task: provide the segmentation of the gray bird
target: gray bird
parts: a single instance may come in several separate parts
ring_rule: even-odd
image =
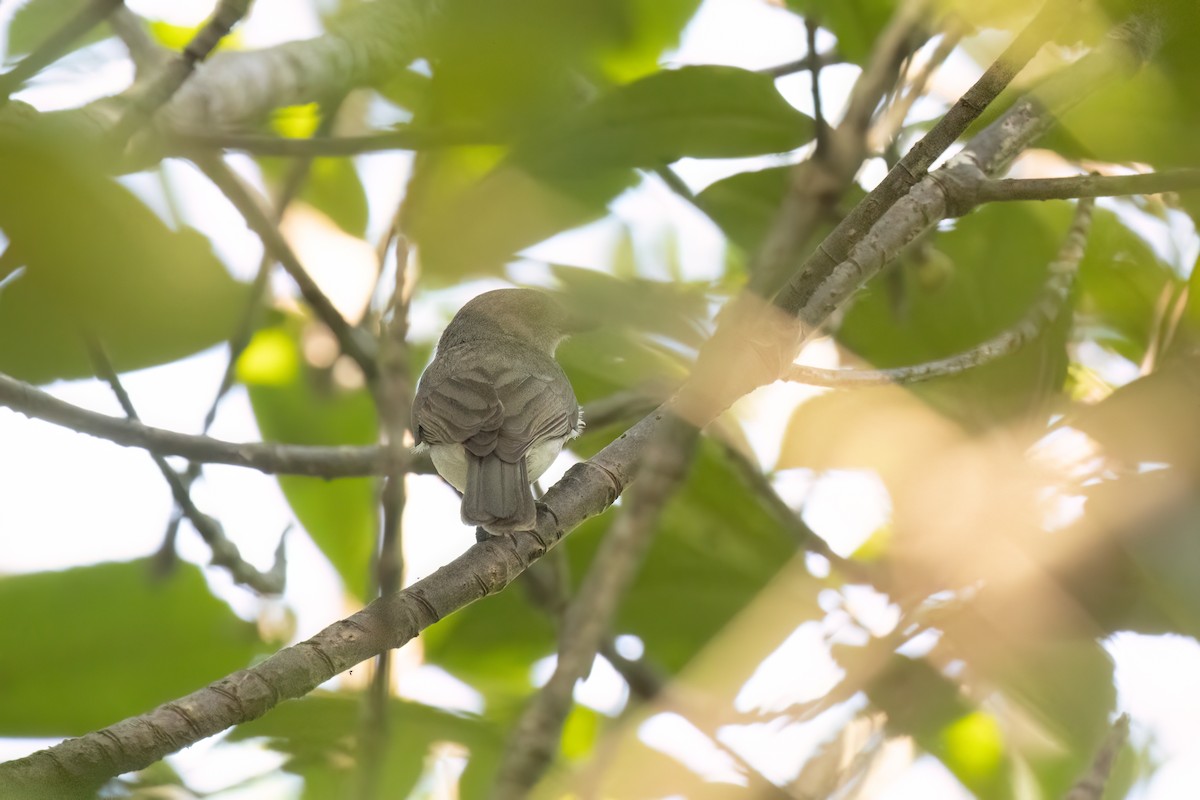
[[[456,314],[440,338],[435,357],[419,381],[413,408],[413,433],[418,446],[427,445],[436,471],[462,494],[461,520],[495,533],[535,528],[536,510],[529,486],[552,464],[566,441],[578,435],[583,427],[580,408],[567,377],[553,357],[558,344],[570,333],[581,328],[559,303],[543,292],[526,289],[503,289],[484,293],[470,301]]]

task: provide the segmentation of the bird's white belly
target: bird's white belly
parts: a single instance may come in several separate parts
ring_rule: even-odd
[[[528,479],[531,483],[537,480],[549,467],[557,457],[568,437],[557,438],[545,440],[534,445],[528,450],[526,455],[527,461],[526,466]]]
[[[461,443],[430,445],[429,449],[431,460],[439,474],[460,492],[465,492],[467,473],[466,451]],[[533,445],[526,453],[526,463],[527,477],[530,483],[538,479],[549,467],[557,457],[568,437],[561,437],[542,441]]]
[[[460,492],[465,492],[467,472],[466,452],[464,446],[458,442],[453,444],[436,444],[430,446],[430,456],[435,468],[439,474]]]

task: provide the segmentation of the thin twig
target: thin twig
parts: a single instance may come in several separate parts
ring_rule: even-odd
[[[1076,782],[1066,795],[1065,800],[1102,800],[1113,766],[1128,738],[1130,723],[1129,714],[1121,714],[1114,722],[1108,734],[1097,753],[1089,771]]]
[[[169,486],[176,503],[211,550],[213,565],[226,569],[236,583],[246,586],[261,594],[277,595],[283,592],[286,572],[286,559],[283,537],[276,550],[274,565],[266,573],[258,570],[242,558],[239,549],[227,536],[217,520],[201,511],[194,503],[183,480],[161,455],[151,453],[152,458]],[[106,354],[98,342],[88,340],[89,351],[98,375],[107,382],[130,420],[137,420],[138,416],[130,398]]]
[[[238,361],[250,342],[261,316],[272,267],[276,264],[271,250],[265,248],[243,308],[242,313],[234,332],[228,341],[228,356],[220,382],[203,420],[200,433],[206,435],[215,421],[221,402],[234,385]],[[313,160],[306,158],[292,163],[273,203],[273,218],[276,225],[281,222],[291,201],[297,196],[310,172]],[[181,518],[178,507],[169,523],[156,559],[165,568],[174,557],[174,543]],[[334,124],[342,101],[338,100],[329,104],[314,136],[327,136]],[[190,461],[182,477],[188,490],[202,472],[202,462]],[[138,20],[133,20],[139,31]]]
[[[1002,201],[1065,199],[1125,195],[1149,195],[1200,188],[1200,169],[1179,169],[1146,174],[1118,176],[1084,175],[1060,178],[1018,179],[991,179],[980,182],[975,193],[979,203]]]
[[[590,669],[620,601],[635,574],[652,539],[662,507],[683,478],[698,431],[679,418],[669,418],[646,455],[639,480],[626,496],[623,510],[604,539],[588,573],[564,615],[555,672],[522,715],[509,740],[492,795],[497,800],[514,800],[525,797],[550,763],[559,745],[562,727],[571,706],[574,686]]]
[[[221,0],[211,17],[189,42],[179,57],[164,65],[160,74],[134,97],[111,131],[111,140],[122,145],[173,96],[193,73],[197,64],[205,59],[219,43],[248,12],[252,0]]]
[[[811,93],[814,109],[814,123],[817,158],[823,156],[829,145],[829,127],[824,114],[820,85],[821,69],[820,59],[813,59],[813,64],[811,70]],[[817,20],[806,14],[805,21],[808,53],[816,53],[816,37],[819,26]]]
[[[258,235],[267,249],[295,282],[301,293],[318,317],[333,333],[343,352],[353,359],[370,383],[377,377],[374,342],[363,331],[351,326],[304,268],[266,209],[264,199],[236,175],[221,158],[205,154],[192,154],[191,159],[222,192],[242,215],[250,228]]]
[[[657,174],[671,190],[690,203],[696,205],[696,195],[686,183],[670,166],[665,165],[654,170],[655,174]]]
[[[110,24],[117,36],[124,44],[134,64],[136,77],[140,78],[162,67],[172,56],[171,52],[159,44],[147,33],[145,20],[122,5],[113,12],[110,19]]]
[[[409,449],[405,444],[405,436],[409,428],[414,387],[410,377],[409,352],[407,340],[410,296],[407,283],[408,247],[403,237],[396,240],[396,258],[395,285],[380,342],[379,380],[376,387],[376,403],[394,468],[386,477],[382,494],[382,520],[375,572],[378,596],[386,596],[399,591],[403,584],[402,518],[406,502],[405,481],[409,463]],[[361,727],[362,755],[359,770],[359,795],[362,800],[371,800],[379,795],[389,736],[388,705],[391,695],[391,650],[385,650],[377,658],[371,686],[365,698],[364,720]]]
[[[925,0],[909,0],[899,6],[878,39],[867,64],[854,84],[843,119],[828,137],[829,145],[792,169],[788,190],[764,241],[753,255],[748,290],[761,298],[771,297],[793,272],[795,264],[817,229],[829,218],[839,199],[852,184],[868,152],[867,124],[888,90],[896,81],[902,64],[920,38],[924,23]]]
[[[941,38],[930,57],[908,83],[903,93],[889,105],[876,125],[871,138],[882,147],[893,140],[903,124],[916,100],[922,96],[930,78],[952,53],[968,30],[967,25],[960,18],[956,17],[946,25]]]
[[[1027,313],[1013,326],[969,350],[944,358],[911,366],[872,370],[842,369],[827,369],[798,365],[791,367],[787,375],[788,380],[813,385],[831,387],[860,387],[893,384],[909,384],[959,374],[1009,355],[1037,339],[1048,324],[1056,319],[1068,297],[1085,249],[1092,216],[1092,199],[1086,198],[1079,202],[1074,218],[1055,261],[1050,264],[1048,280]]]
[[[497,140],[480,131],[447,129],[427,129],[411,127],[400,127],[390,132],[370,135],[323,138],[288,138],[256,134],[212,133],[197,131],[174,131],[167,135],[165,145],[169,152],[187,154],[206,149],[232,150],[262,156],[307,157],[350,156],[373,152],[397,150],[423,151],[466,145],[496,144]]]
[[[0,373],[0,404],[20,413],[125,446],[139,447],[164,456],[180,456],[197,461],[246,467],[270,474],[294,474],[330,478],[385,474],[392,466],[388,451],[378,446],[315,447],[266,443],[238,443],[151,427],[135,420],[109,416],[70,404],[31,385]],[[431,465],[424,472],[433,473]]]
[[[776,79],[801,72],[825,67],[842,63],[844,61],[835,49],[822,53],[816,53],[814,49],[800,59],[775,66],[757,70],[761,73],[768,75]]]
[[[12,93],[16,92],[25,81],[62,56],[75,41],[101,22],[123,4],[122,0],[94,0],[55,31],[42,43],[6,73],[0,75],[0,108],[4,107]]]

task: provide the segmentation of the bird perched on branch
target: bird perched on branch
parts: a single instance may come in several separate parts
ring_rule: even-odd
[[[419,447],[427,445],[437,472],[462,494],[461,520],[495,534],[535,528],[536,510],[530,486],[554,461],[565,442],[579,434],[583,426],[580,409],[567,377],[553,356],[562,339],[585,326],[549,294],[531,289],[503,289],[484,293],[470,301],[455,315],[439,340],[435,357],[421,377],[413,405],[413,433]]]

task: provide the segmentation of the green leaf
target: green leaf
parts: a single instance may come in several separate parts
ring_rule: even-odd
[[[316,369],[305,362],[299,342],[304,322],[294,318],[281,325],[258,330],[238,363],[238,379],[246,386],[263,440],[315,446],[364,445],[378,442],[378,430],[373,401],[364,387],[349,389],[337,385],[329,371]],[[279,483],[298,520],[331,562],[353,595],[366,601],[371,558],[378,530],[377,493],[373,478],[344,478],[332,481],[302,476],[279,476]]]
[[[125,371],[172,361],[223,341],[234,330],[246,304],[247,287],[233,280],[212,252],[208,240],[191,229],[172,231],[130,192],[99,173],[80,156],[14,140],[0,150],[0,230],[10,241],[0,266],[0,275],[24,265],[28,270],[0,290],[0,370],[35,383],[93,375],[82,337],[94,336],[103,344],[118,371]]]
[[[785,166],[742,173],[714,182],[697,195],[697,205],[713,219],[728,237],[746,253],[756,253],[779,210],[795,167]]]
[[[0,736],[41,737],[79,735],[146,711],[250,664],[252,658],[266,650],[253,625],[237,618],[225,604],[211,595],[199,568],[183,563],[167,578],[155,578],[148,559],[0,578],[0,607],[9,610],[0,632]]]
[[[648,168],[665,165],[685,156],[699,158],[726,158],[784,152],[800,146],[813,136],[812,120],[787,103],[768,76],[731,67],[697,66],[660,71],[606,94],[516,150],[515,160],[528,166],[537,175],[569,184],[601,171],[637,167]]]
[[[353,796],[362,776],[355,763],[363,751],[360,739],[363,729],[363,698],[360,694],[317,692],[298,700],[277,706],[260,719],[238,726],[229,737],[235,741],[256,737],[269,737],[271,747],[290,756],[284,769],[305,778],[305,797],[326,798]],[[422,704],[390,697],[387,706],[387,748],[382,758],[383,772],[380,779],[380,797],[407,797],[424,771],[433,747],[441,742],[455,743],[467,748],[470,767],[464,779],[464,797],[481,797],[477,773],[491,774],[503,743],[495,729],[477,717],[451,712]]]
[[[753,254],[759,251],[770,228],[775,221],[797,168],[793,165],[737,174],[713,183],[697,195],[697,204],[745,254]],[[854,185],[845,194],[842,204],[849,208],[866,194],[860,188]],[[817,227],[812,236],[813,243],[820,241],[833,226],[828,222]]]
[[[895,271],[872,282],[855,300],[837,337],[870,364],[880,368],[913,365],[963,352],[1012,327],[1024,317],[1039,294],[1068,225],[1067,207],[1033,209],[1012,204],[993,204],[957,222],[954,229],[927,240],[938,258],[953,266],[951,273],[930,284],[920,266],[932,256],[917,249],[909,252]],[[1070,311],[1063,311],[1037,340],[1014,353],[963,373],[914,385],[911,391],[973,430],[1018,417],[1036,418],[1061,388],[1067,371],[1066,336],[1070,320]]]
[[[1104,209],[1094,209],[1092,227],[1078,277],[1080,292],[1078,311],[1081,324],[1089,327],[1096,341],[1109,347],[1134,363],[1141,363],[1153,338],[1164,291],[1179,281],[1170,267],[1161,261],[1144,239],[1126,226],[1116,214]]]
[[[458,148],[420,160],[414,176],[405,215],[405,228],[422,247],[423,258],[440,280],[451,282],[465,275],[496,269],[518,251],[563,230],[600,217],[613,197],[636,182],[634,169],[661,166],[684,157],[734,157],[786,151],[802,145],[812,134],[811,120],[787,104],[767,76],[728,67],[689,67],[659,72],[607,93],[593,102],[536,128],[506,154],[501,148]],[[471,236],[462,236],[463,220],[470,220]]]
[[[7,30],[7,61],[26,55],[40,45],[67,21],[79,15],[91,0],[27,0],[17,9]],[[72,43],[69,52],[100,40],[112,34],[103,25],[93,27],[89,32]]]
[[[1081,409],[1071,421],[1071,426],[1083,431],[1097,441],[1109,456],[1131,466],[1149,462],[1168,463],[1193,475],[1200,473],[1200,417],[1197,413],[1197,398],[1200,394],[1200,357],[1194,355],[1165,360],[1156,371],[1121,387],[1101,402]]]
[[[911,736],[925,750],[938,758],[975,796],[985,800],[1013,797],[1011,765],[998,724],[993,717],[973,707],[962,694],[960,687],[923,660],[915,660],[892,654],[881,668],[865,668],[875,673],[866,690],[873,705],[886,713],[889,734]],[[842,647],[838,660],[852,673],[856,671],[856,658],[869,658],[861,650]]]

